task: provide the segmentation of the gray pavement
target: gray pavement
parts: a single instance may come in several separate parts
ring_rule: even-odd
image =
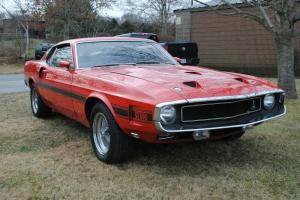
[[[24,82],[24,75],[22,74],[7,74],[3,75],[0,75],[0,94],[10,93],[14,93],[30,91],[29,90],[25,85]]]

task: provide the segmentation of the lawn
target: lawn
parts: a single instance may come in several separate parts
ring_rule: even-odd
[[[57,114],[49,119],[43,120],[32,117],[29,102],[29,94],[22,94],[0,95],[0,199],[161,199],[300,199],[300,100],[291,100],[287,102],[288,114],[284,117],[261,125],[248,131],[248,133],[238,141],[232,142],[205,142],[188,144],[166,145],[153,145],[137,143],[134,159],[127,163],[115,166],[109,165],[99,162],[93,154],[89,139],[88,130],[79,124]],[[300,79],[297,84],[300,90]]]
[[[19,63],[7,64],[0,64],[0,75],[3,74],[10,74],[23,73],[24,69],[24,62],[17,62]]]

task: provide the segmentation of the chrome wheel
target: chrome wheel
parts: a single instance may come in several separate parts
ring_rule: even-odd
[[[108,121],[105,116],[104,114],[99,112],[94,116],[92,129],[93,133],[93,138],[97,151],[102,155],[104,155],[109,151],[110,143],[111,136],[109,130],[109,126]]]
[[[37,92],[35,88],[32,88],[31,99],[32,109],[35,114],[38,112],[38,96]]]

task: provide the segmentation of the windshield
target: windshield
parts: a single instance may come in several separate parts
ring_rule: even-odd
[[[115,65],[130,64],[177,64],[173,57],[162,48],[159,44],[151,42],[135,41],[102,41],[100,42],[91,42],[81,43],[77,44],[77,54],[78,64],[79,68],[96,67]]]

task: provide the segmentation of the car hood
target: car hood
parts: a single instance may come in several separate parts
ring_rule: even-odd
[[[185,99],[200,98],[219,96],[225,96],[240,95],[276,89],[277,87],[268,81],[251,76],[239,74],[218,71],[202,67],[185,66],[175,65],[138,65],[134,66],[130,66],[110,67],[103,70],[107,73],[118,76],[124,76],[133,79],[139,79],[147,82],[150,84],[170,90]],[[97,73],[94,70],[93,75],[97,77]],[[144,91],[150,93],[152,91]],[[136,84],[135,87],[139,87]]]

